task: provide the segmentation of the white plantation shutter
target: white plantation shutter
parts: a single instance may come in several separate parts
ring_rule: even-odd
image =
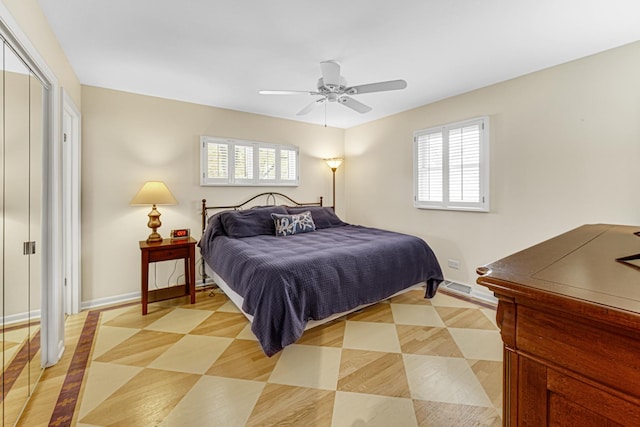
[[[288,149],[280,149],[280,179],[284,181],[293,181],[297,180],[297,154],[296,150]]]
[[[222,186],[231,185],[254,186],[266,185],[281,186],[298,186],[299,150],[296,146],[268,144],[259,142],[235,140],[206,136],[201,136],[201,185],[211,185]]]
[[[417,188],[418,192],[417,197],[419,202],[442,202],[443,198],[443,143],[442,132],[436,132],[431,134],[419,135],[417,141],[417,175],[418,183]]]
[[[259,180],[275,180],[276,176],[276,152],[275,148],[265,148],[261,147],[258,149],[259,155]]]
[[[211,142],[207,142],[206,147],[207,162],[206,173],[207,179],[212,180],[227,180],[229,176],[228,169],[229,147],[227,143]]]
[[[423,208],[483,211],[489,210],[488,177],[488,118],[484,117],[467,121],[415,132],[414,136],[415,176],[415,188],[414,203],[416,207]]]
[[[480,136],[481,124],[474,124],[474,125],[451,129],[449,133],[449,198],[451,202],[463,202],[478,203],[480,200]]]
[[[254,170],[254,155],[253,157],[254,147],[251,145],[234,145],[234,177],[236,181],[245,180],[249,181],[253,180]]]

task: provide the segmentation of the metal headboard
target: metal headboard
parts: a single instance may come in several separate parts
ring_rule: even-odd
[[[206,199],[202,199],[201,218],[202,233],[204,234],[206,228],[208,215],[208,211],[213,210],[226,210],[230,209],[237,210],[241,210],[244,206],[262,197],[266,197],[266,205],[276,205],[277,196],[278,197],[285,200],[292,206],[300,207],[307,206],[323,206],[323,198],[321,195],[318,202],[297,202],[287,195],[277,192],[265,192],[254,196],[237,205],[217,206],[206,206]]]

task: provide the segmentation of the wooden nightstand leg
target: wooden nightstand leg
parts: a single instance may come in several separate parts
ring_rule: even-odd
[[[185,287],[185,295],[190,295],[192,294],[190,285],[191,281],[189,273],[190,271],[189,262],[190,264],[190,258],[188,257],[184,257],[186,258],[183,258],[184,267]]]
[[[148,280],[149,258],[148,251],[142,251],[141,270],[141,287],[142,309],[142,314],[145,315],[147,314],[148,294]]]
[[[195,304],[196,300],[195,289],[195,280],[196,282],[195,275],[195,245],[193,244],[189,246],[189,257],[188,262],[189,266],[189,270],[188,275],[186,271],[185,272],[185,274],[188,279],[188,287],[191,298],[190,300],[191,304]],[[185,265],[185,270],[186,270],[186,263]]]

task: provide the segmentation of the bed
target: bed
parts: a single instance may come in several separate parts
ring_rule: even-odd
[[[262,193],[239,205],[229,206],[206,206],[206,199],[202,203],[203,235],[198,244],[209,275],[252,322],[252,329],[266,355],[271,356],[296,341],[308,327],[334,318],[364,306],[378,302],[416,286],[425,286],[425,297],[432,298],[443,278],[441,269],[431,248],[420,238],[404,234],[345,223],[336,216],[331,207],[322,207],[322,201],[311,203],[299,203],[280,193]],[[267,197],[267,205],[247,208],[248,204],[260,197]],[[276,205],[276,197],[284,198],[288,205]],[[209,217],[208,211],[223,209]]]

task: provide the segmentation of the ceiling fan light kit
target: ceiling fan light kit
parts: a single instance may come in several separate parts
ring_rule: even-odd
[[[317,91],[268,90],[262,90],[258,93],[268,95],[280,95],[307,94],[321,97],[314,100],[299,111],[296,115],[304,115],[309,113],[318,105],[327,102],[337,102],[361,114],[369,112],[372,108],[351,97],[351,96],[360,94],[403,89],[407,87],[406,81],[402,80],[394,80],[367,84],[349,87],[345,78],[340,75],[340,64],[332,60],[320,62],[322,76],[318,80],[316,85]]]

